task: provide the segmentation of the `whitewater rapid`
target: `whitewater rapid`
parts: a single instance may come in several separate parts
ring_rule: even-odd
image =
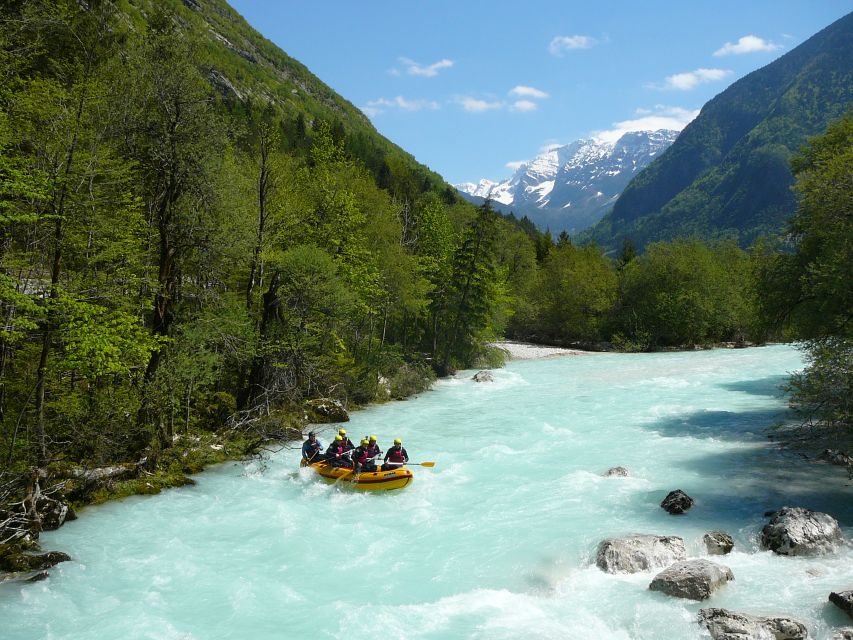
[[[853,588],[853,547],[816,559],[780,557],[758,549],[757,536],[767,512],[788,504],[827,511],[840,520],[846,539],[853,538],[853,489],[843,470],[776,450],[763,430],[789,418],[778,384],[802,365],[800,353],[787,345],[751,349],[662,354],[611,354],[513,362],[494,373],[494,383],[474,383],[466,371],[412,400],[373,407],[354,414],[347,428],[355,436],[376,433],[383,448],[400,436],[414,461],[436,460],[435,469],[415,468],[415,483],[400,492],[360,494],[322,483],[310,471],[298,470],[299,450],[287,448],[263,463],[229,463],[196,476],[198,485],[85,509],[80,519],[42,537],[43,547],[69,552],[75,560],[55,567],[45,582],[0,588],[0,639],[32,639],[393,638],[430,639],[690,639],[707,637],[694,620],[699,608],[711,606],[758,614],[786,614],[805,622],[816,639],[831,638],[831,628],[846,624],[842,613],[825,602],[830,591]],[[731,533],[737,545],[732,555],[713,559],[731,567],[736,579],[703,604],[647,591],[654,572],[618,576],[603,574],[591,562],[602,538],[638,532],[682,536],[692,557],[704,557],[703,533],[717,528]],[[685,516],[670,516],[657,506],[668,491],[681,488],[697,500]],[[605,478],[601,474],[617,464],[630,469],[630,478]],[[328,426],[319,433],[325,444],[334,430]]]

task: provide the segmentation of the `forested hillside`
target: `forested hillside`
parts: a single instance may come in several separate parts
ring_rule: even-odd
[[[745,76],[706,104],[696,119],[685,128],[673,145],[630,183],[607,216],[591,230],[589,237],[610,248],[617,248],[624,237],[641,247],[653,241],[688,236],[710,239],[732,238],[745,248],[761,235],[779,234],[797,207],[789,161],[809,137],[823,132],[830,122],[842,116],[853,104],[853,14],[848,14],[769,65]]]

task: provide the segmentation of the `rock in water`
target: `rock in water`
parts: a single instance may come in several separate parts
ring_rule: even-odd
[[[707,608],[699,610],[698,621],[708,629],[712,638],[716,640],[751,640],[755,639],[792,640],[806,640],[809,634],[805,625],[793,619],[785,617],[762,617],[739,613],[719,608]]]
[[[659,505],[670,514],[682,514],[689,510],[694,505],[694,500],[681,490],[676,490],[670,492]]]
[[[728,567],[702,559],[678,562],[656,575],[649,586],[649,590],[658,591],[672,596],[696,600],[705,600],[721,587],[734,578],[733,574]]]
[[[628,477],[629,473],[627,469],[621,466],[617,466],[610,469],[605,473],[605,477]]]
[[[719,531],[713,531],[703,535],[703,540],[706,546],[708,553],[712,555],[725,555],[732,551],[734,544],[733,538],[727,533]]]
[[[346,410],[338,400],[326,398],[307,400],[305,406],[306,414],[310,422],[317,423],[329,423],[348,422],[350,418]]]
[[[853,640],[853,627],[844,627],[836,630],[833,636],[833,640]]]
[[[761,531],[761,546],[781,555],[817,555],[836,551],[843,541],[842,534],[837,521],[827,514],[797,507],[785,507],[773,515],[769,523]]]
[[[850,616],[853,617],[853,590],[846,590],[848,591],[832,592],[829,597],[829,601],[837,606],[844,611]]]
[[[644,534],[639,534],[628,537],[606,539],[599,544],[596,557],[596,564],[599,568],[608,573],[632,573],[665,567],[675,562],[686,559],[686,550],[682,538],[674,536],[660,536]]]
[[[475,382],[492,382],[494,379],[491,373],[488,371],[483,370],[475,374],[472,378]]]
[[[44,531],[50,531],[58,529],[67,520],[72,520],[76,519],[76,515],[67,504],[58,500],[44,496],[38,499],[36,506],[37,510],[41,517],[41,529]]]

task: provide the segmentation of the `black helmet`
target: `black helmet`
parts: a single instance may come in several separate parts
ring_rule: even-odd
[[[309,431],[308,436],[310,437],[312,437],[316,436],[315,432],[313,431]]]

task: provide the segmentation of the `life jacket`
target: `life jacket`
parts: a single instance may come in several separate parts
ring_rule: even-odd
[[[337,457],[344,453],[344,449],[342,444],[335,442],[330,445],[328,451],[327,449],[327,454]]]
[[[402,446],[394,446],[388,451],[390,461],[396,463],[407,462],[403,454],[403,450]]]
[[[356,456],[356,461],[360,464],[364,464],[368,462],[372,456],[371,456],[367,447],[359,447],[356,451],[355,458]]]
[[[379,456],[381,452],[380,451],[379,447],[376,443],[372,445],[368,445],[367,450],[370,456],[371,457],[375,457]]]

